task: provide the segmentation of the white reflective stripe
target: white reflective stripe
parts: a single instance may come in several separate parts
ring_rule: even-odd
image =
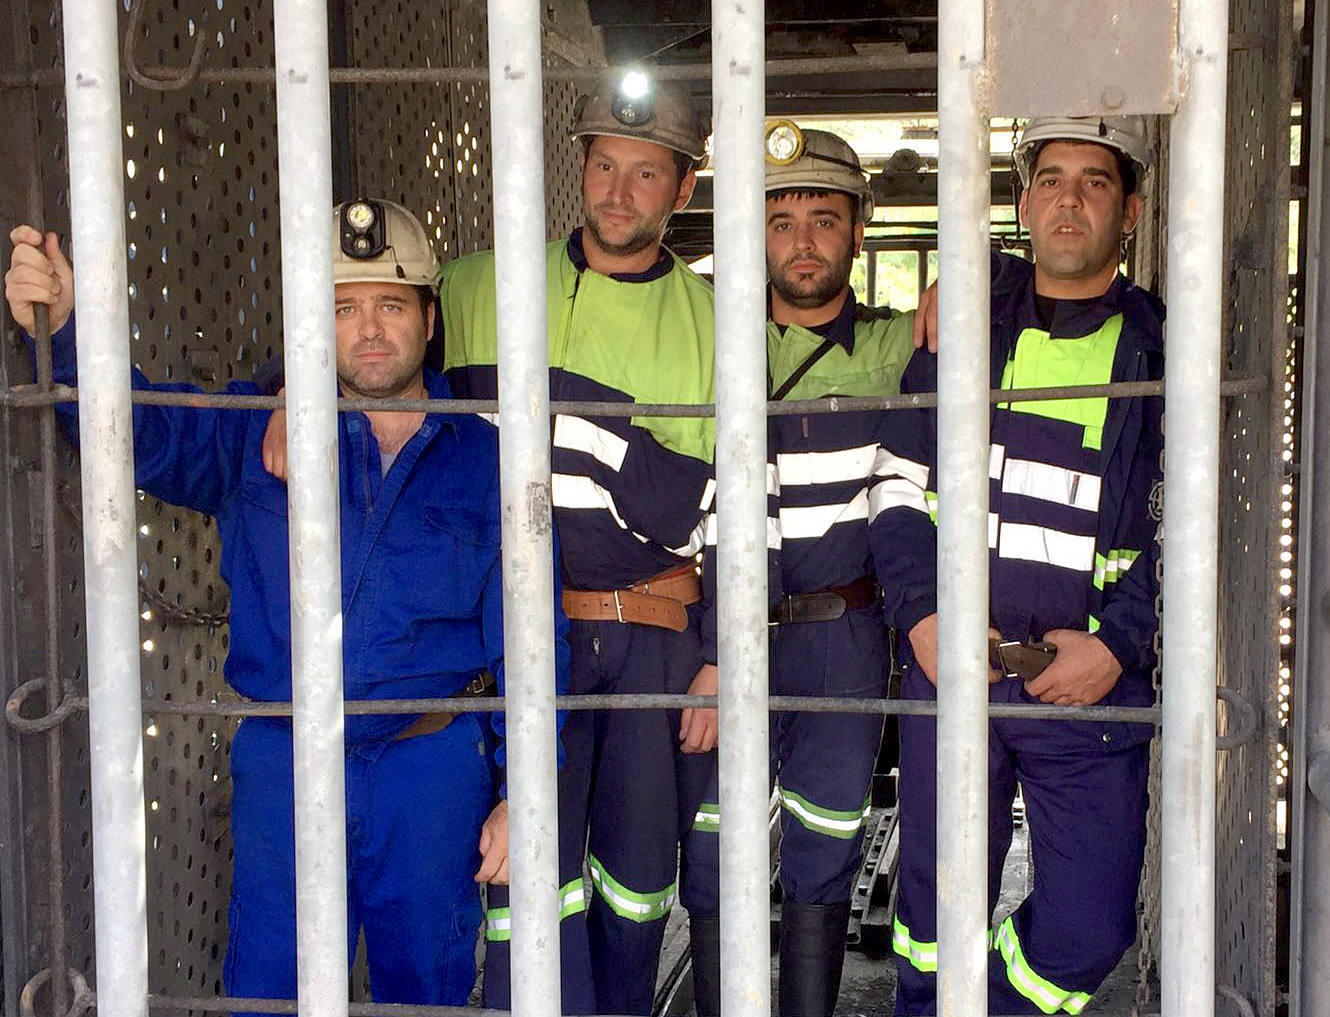
[[[768,496],[779,496],[781,488],[780,474],[776,464],[766,463],[766,488]]]
[[[621,469],[628,447],[628,442],[614,433],[583,418],[561,414],[556,416],[552,443],[557,447],[587,453],[617,472]]]
[[[873,474],[882,478],[895,474],[912,481],[920,488],[926,487],[929,473],[929,466],[897,456],[883,448],[878,447],[873,467]]]
[[[880,512],[891,508],[906,507],[927,514],[928,508],[924,491],[911,481],[900,477],[891,477],[876,484],[869,492],[869,521],[874,520]]]
[[[1000,479],[1002,475],[1003,464],[1005,455],[1005,446],[1000,444],[990,444],[989,475],[990,479]]]
[[[589,478],[583,476],[554,473],[551,477],[551,495],[553,504],[557,509],[600,510],[609,512],[618,525],[642,543],[647,543],[649,539],[630,529],[618,511],[612,494]]]
[[[670,552],[681,557],[692,557],[699,553],[704,545],[708,523],[703,518],[697,525],[690,535],[689,541],[685,545],[675,548],[669,548]]]
[[[499,415],[495,413],[482,412],[475,415],[497,427],[499,422]]]
[[[867,492],[859,491],[849,503],[803,507],[782,507],[780,511],[780,532],[783,538],[800,539],[822,537],[835,524],[859,520],[867,520],[869,516],[869,502]]]
[[[997,549],[998,544],[999,518],[997,513],[991,512],[988,515],[988,546],[991,551]]]
[[[1033,561],[1089,573],[1093,568],[1094,537],[1071,534],[1049,528],[1003,521],[1000,525],[998,552],[1000,558]],[[993,524],[990,516],[990,533]]]
[[[512,921],[510,916],[500,917],[495,917],[493,913],[489,913],[486,918],[486,925],[488,930],[492,932],[507,932],[511,931]]]
[[[1003,492],[1035,498],[1087,511],[1098,511],[1102,480],[1095,475],[1029,460],[1009,459],[1006,463],[1001,475]]]
[[[706,483],[702,497],[699,503],[699,510],[704,512],[709,511],[712,507],[716,491],[716,484],[715,480],[709,478]]]
[[[561,911],[570,907],[578,905],[586,906],[586,891],[584,881],[580,878],[573,881],[570,888],[565,889],[560,899]]]
[[[767,547],[771,550],[780,550],[782,545],[782,526],[780,520],[767,516]],[[705,546],[717,547],[717,517],[714,513],[709,515],[705,521]]]
[[[872,473],[879,446],[873,444],[860,447],[833,451],[780,454],[776,457],[781,484],[785,487],[841,482],[866,479]]]

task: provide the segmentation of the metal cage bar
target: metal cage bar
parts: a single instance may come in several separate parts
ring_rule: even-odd
[[[1163,579],[1162,660],[1168,688],[1163,697],[1162,754],[1161,931],[1161,1009],[1167,1017],[1206,1017],[1215,1009],[1215,939],[1208,931],[1215,928],[1215,685],[1216,681],[1221,332],[1224,202],[1223,176],[1212,171],[1225,160],[1228,5],[1186,0],[1179,5],[1179,53],[1185,67],[1184,94],[1171,128],[1169,178],[1180,186],[1169,188],[1167,270],[1171,320],[1184,326],[1170,331],[1165,380],[1165,501],[1162,525],[1168,551]]]
[[[713,83],[716,159],[716,270],[715,335],[726,339],[716,344],[715,371],[717,386],[716,462],[719,566],[724,577],[718,588],[718,613],[727,620],[719,630],[718,665],[723,677],[719,687],[719,806],[724,819],[720,832],[721,946],[721,1000],[726,1015],[759,1017],[770,1013],[768,922],[768,749],[766,449],[767,354],[766,349],[763,117],[765,105],[764,48],[765,4],[746,0],[716,0],[713,4]]]
[[[970,1017],[987,1012],[987,867],[988,714],[987,639],[989,620],[987,527],[989,439],[988,357],[989,333],[989,124],[978,91],[985,55],[985,10],[980,0],[941,0],[939,7],[938,76],[939,118],[939,330],[948,336],[938,356],[938,614],[937,827],[949,834],[938,840],[937,871],[938,1013],[944,1017]]]
[[[499,374],[500,468],[505,643],[507,770],[511,829],[512,951],[512,1004],[514,1014],[543,1014],[560,996],[560,961],[557,851],[557,812],[553,609],[551,597],[531,596],[531,591],[553,591],[548,397],[549,387],[544,237],[541,228],[545,200],[540,5],[534,0],[493,0],[489,3],[490,103],[494,156],[493,193],[504,198],[494,203]]]
[[[334,336],[331,229],[331,146],[326,3],[322,0],[280,0],[274,8],[283,310],[288,406],[289,512],[298,993],[302,1012],[321,1017],[346,1017],[348,1002],[345,777],[336,366],[329,348]]]
[[[78,254],[75,272],[84,339],[76,350],[83,392],[79,407],[86,588],[97,592],[86,601],[95,894],[98,1006],[104,1017],[146,1017],[148,1008],[145,826],[133,475],[122,132],[115,6],[93,0],[70,0],[63,11],[73,246]]]

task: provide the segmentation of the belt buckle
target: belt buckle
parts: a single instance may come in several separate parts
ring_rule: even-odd
[[[995,649],[996,660],[1005,678],[1019,678],[1019,670],[1008,662],[1006,651],[1020,648],[1022,644],[1018,641],[1008,640],[997,643]]]
[[[613,593],[614,604],[616,609],[617,622],[623,624],[624,622],[622,600],[621,602],[620,592],[617,588]]]

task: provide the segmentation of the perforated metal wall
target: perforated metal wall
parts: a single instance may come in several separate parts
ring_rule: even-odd
[[[153,379],[218,387],[282,352],[275,95],[269,82],[204,80],[166,91],[127,81],[122,89],[131,337],[135,362]],[[151,992],[172,995],[220,994],[230,870],[228,757],[232,719],[144,713]],[[335,89],[338,185],[400,200],[423,217],[443,258],[491,245],[489,117],[485,85],[397,82]],[[209,519],[141,495],[138,503],[143,692],[146,699],[235,699],[220,677],[228,645],[228,591],[219,576],[217,530]],[[45,738],[0,726],[4,807],[14,823],[2,834],[0,899],[10,942],[28,945],[22,956],[5,958],[5,1015],[14,1017],[18,990],[48,962]],[[3,511],[9,536],[5,566],[15,592],[4,637],[4,694],[43,671],[44,615],[41,534],[37,411],[11,409],[5,413]],[[483,66],[487,60],[485,4],[460,0],[437,4],[332,3],[333,53],[360,67]],[[200,36],[205,70],[270,67],[273,60],[271,0],[147,0],[134,39],[134,60],[150,76],[185,67]],[[29,219],[22,140],[31,136],[43,171],[45,224],[65,234],[69,225],[61,79],[51,76],[37,89],[0,88],[0,121],[16,141],[9,179],[0,186],[0,211],[6,223]],[[63,726],[67,953],[70,965],[93,977],[86,713],[76,713]],[[77,456],[60,442],[58,547],[64,668],[83,695],[82,572]],[[546,104],[548,233],[560,236],[581,217],[577,150],[567,135],[576,85],[552,82]],[[0,52],[13,55],[8,68],[60,68],[60,6],[48,0],[21,1],[0,24]],[[31,363],[6,320],[5,385],[31,381]],[[596,55],[596,38],[569,39],[569,31],[589,28],[584,11],[559,23],[559,52]],[[130,0],[121,0],[121,30],[131,26]],[[547,21],[567,12],[567,3],[548,5]],[[40,696],[24,712],[41,713]]]

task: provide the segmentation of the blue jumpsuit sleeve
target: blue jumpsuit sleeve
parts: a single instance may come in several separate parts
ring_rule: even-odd
[[[160,499],[213,515],[240,480],[248,428],[255,412],[192,406],[133,405],[135,485]],[[74,316],[52,337],[53,379],[60,383],[77,386],[76,328]],[[198,387],[179,384],[153,384],[135,367],[132,373],[132,388],[142,391],[203,393]],[[77,442],[77,408],[72,404],[59,404],[58,416],[73,441]],[[254,394],[254,386],[237,381],[227,386],[227,393]]]
[[[603,470],[597,479],[609,489],[628,528],[667,548],[680,552],[692,543],[695,552],[699,530],[704,524],[706,502],[714,472],[712,463],[665,448],[648,429],[632,425],[626,432],[626,450],[619,470]]]
[[[936,421],[933,409],[906,409],[883,413],[873,478],[869,493],[869,541],[879,582],[883,589],[887,622],[907,634],[917,622],[936,611],[936,529],[929,508],[929,494],[936,490],[935,470]],[[936,387],[936,358],[924,348],[914,354],[901,379],[901,393],[934,391]]]

